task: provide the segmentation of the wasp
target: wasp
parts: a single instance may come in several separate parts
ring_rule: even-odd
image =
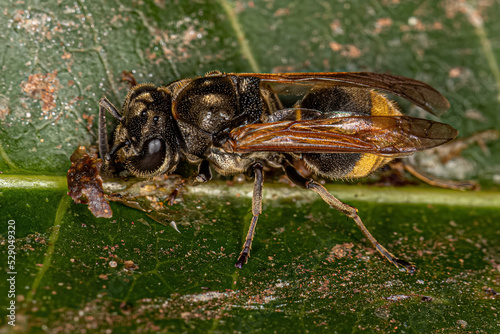
[[[436,90],[423,82],[401,76],[363,72],[301,73],[264,74],[260,73],[225,73],[213,71],[202,77],[177,80],[165,86],[138,84],[130,90],[120,111],[104,97],[99,101],[99,151],[104,162],[103,171],[114,172],[119,164],[137,177],[148,177],[174,172],[182,159],[198,166],[198,173],[191,178],[193,185],[208,182],[212,177],[211,168],[223,175],[246,173],[254,178],[252,202],[252,220],[241,252],[235,266],[241,268],[248,261],[258,218],[262,211],[263,168],[282,169],[291,182],[300,187],[315,192],[331,207],[350,217],[382,256],[398,267],[402,266],[412,274],[415,266],[395,256],[379,243],[366,228],[358,215],[356,208],[337,199],[319,183],[300,174],[294,166],[297,162],[301,162],[316,175],[332,179],[348,179],[364,177],[395,158],[405,157],[415,152],[439,146],[455,138],[459,132],[449,125],[435,121],[403,115],[395,102],[385,96],[385,92],[399,96],[438,116],[450,107],[449,101]],[[118,121],[111,149],[108,144],[106,125],[106,110]]]

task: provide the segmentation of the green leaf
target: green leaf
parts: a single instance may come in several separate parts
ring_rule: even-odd
[[[497,332],[499,324],[497,298],[500,255],[499,213],[500,141],[498,137],[500,88],[499,51],[500,6],[499,2],[401,1],[168,1],[44,2],[31,0],[6,4],[1,17],[0,46],[3,74],[0,78],[0,189],[1,243],[0,326],[26,332],[138,331],[161,332],[355,332]],[[387,72],[419,79],[439,89],[450,101],[452,109],[441,118],[458,129],[465,145],[456,154],[429,152],[417,155],[414,162],[422,169],[444,178],[480,180],[490,191],[472,192],[443,191],[422,186],[398,189],[347,185],[327,186],[332,193],[357,208],[368,229],[388,250],[414,263],[420,269],[413,277],[401,272],[379,256],[351,221],[308,192],[265,183],[263,214],[259,220],[249,263],[241,271],[234,268],[251,216],[250,184],[227,187],[222,181],[189,190],[182,202],[166,209],[182,233],[154,221],[143,213],[113,202],[113,219],[95,219],[84,205],[75,205],[66,194],[65,174],[70,165],[69,157],[78,145],[96,145],[98,100],[104,95],[119,107],[130,86],[119,79],[121,71],[133,71],[136,80],[161,85],[185,77],[197,76],[216,69],[227,72],[318,71],[364,71]],[[15,268],[9,268],[8,260],[9,226],[15,226]],[[16,327],[10,327],[7,306],[16,300]],[[408,114],[426,116],[422,111],[399,101]],[[10,275],[15,277],[15,299],[8,297]]]
[[[234,268],[250,217],[251,185],[231,187],[216,182],[211,186],[192,188],[181,203],[169,208],[181,233],[153,221],[139,211],[113,203],[114,219],[95,219],[84,205],[73,205],[63,191],[36,191],[28,201],[24,188],[5,189],[1,200],[22,207],[27,216],[19,215],[19,209],[12,207],[6,218],[15,220],[16,250],[16,292],[18,296],[18,324],[26,329],[65,328],[76,331],[88,328],[124,330],[205,331],[250,331],[269,328],[291,330],[312,330],[345,332],[354,329],[393,331],[400,327],[420,332],[440,328],[446,332],[455,332],[462,327],[472,331],[494,332],[498,322],[495,297],[490,289],[498,291],[497,270],[500,249],[496,222],[500,219],[498,194],[475,194],[428,190],[423,204],[414,194],[422,189],[395,189],[346,186],[333,186],[328,189],[359,208],[360,216],[379,241],[401,257],[413,262],[420,270],[412,276],[398,270],[376,253],[352,222],[306,191],[268,184],[264,193],[264,212],[260,218],[249,263],[242,269]],[[449,196],[457,196],[462,203],[475,197],[469,206],[449,206],[441,202]],[[2,295],[2,305],[8,305],[7,297]],[[54,203],[53,209],[46,210],[47,203]]]

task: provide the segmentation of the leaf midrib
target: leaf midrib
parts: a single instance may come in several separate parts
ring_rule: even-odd
[[[324,187],[338,198],[344,201],[350,201],[380,203],[440,205],[493,208],[500,208],[500,193],[492,191],[459,191],[421,186],[389,187],[379,187],[363,185],[328,184]],[[0,189],[32,189],[61,191],[67,189],[66,176],[28,175],[0,175]],[[220,196],[222,193],[224,197],[242,196],[251,198],[252,183],[248,183],[234,187],[227,187],[224,181],[212,181],[208,184],[190,187],[188,196]],[[270,182],[266,182],[264,186],[264,193],[263,198],[268,201],[278,198],[308,197],[308,192],[304,190]]]

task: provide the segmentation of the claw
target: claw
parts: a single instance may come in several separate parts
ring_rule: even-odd
[[[395,258],[394,260],[393,258],[393,263],[397,266],[401,266],[405,268],[407,272],[411,275],[415,273],[417,269],[416,267],[409,262],[408,261]]]
[[[245,263],[246,264],[248,262],[249,254],[250,253],[244,250],[241,253],[237,262],[235,265],[236,268],[240,268],[241,269]]]

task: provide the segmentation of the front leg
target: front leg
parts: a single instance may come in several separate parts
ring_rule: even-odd
[[[177,185],[169,196],[168,195],[167,201],[168,205],[173,205],[175,202],[175,200],[186,183],[191,186],[195,186],[199,184],[205,183],[211,180],[212,176],[209,163],[207,160],[203,160],[198,167],[198,174],[191,177],[186,182],[182,181]]]
[[[212,177],[211,169],[210,168],[210,164],[208,160],[202,160],[198,167],[198,174],[189,178],[188,183],[189,185],[194,186],[210,181]]]
[[[260,163],[256,163],[252,166],[255,176],[254,187],[253,191],[252,204],[252,212],[253,216],[246,238],[244,245],[237,262],[234,267],[240,268],[249,261],[251,246],[257,222],[258,218],[262,211],[262,202],[263,180],[263,165]]]

